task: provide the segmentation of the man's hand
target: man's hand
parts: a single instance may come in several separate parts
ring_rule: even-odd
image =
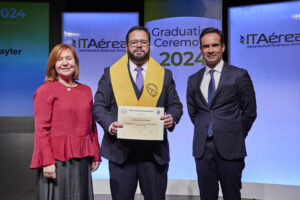
[[[159,119],[162,120],[164,120],[164,128],[171,128],[172,127],[174,123],[173,118],[171,114],[168,114],[163,116]]]
[[[123,124],[122,123],[118,123],[116,120],[114,123],[113,121],[111,128],[111,133],[116,136],[117,136],[117,128],[123,128]]]

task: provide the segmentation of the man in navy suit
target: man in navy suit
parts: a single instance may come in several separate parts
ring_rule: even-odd
[[[255,94],[252,82],[246,70],[232,66],[223,61],[222,57],[225,47],[222,32],[214,28],[208,28],[203,30],[200,36],[200,48],[206,62],[206,66],[196,73],[189,77],[188,81],[187,96],[187,104],[189,115],[194,126],[193,151],[193,155],[195,159],[201,200],[217,200],[219,187],[217,182],[220,182],[224,200],[241,200],[240,190],[242,186],[241,181],[242,172],[244,168],[244,158],[246,154],[245,139],[256,117],[256,103]]]
[[[169,148],[167,130],[172,131],[181,118],[182,112],[182,106],[177,93],[171,71],[163,68],[149,55],[150,51],[150,34],[146,28],[139,26],[134,26],[128,32],[126,38],[126,45],[127,53],[123,57],[110,67],[104,70],[104,74],[101,78],[98,85],[98,89],[95,95],[95,100],[93,110],[93,115],[98,123],[102,126],[104,132],[100,153],[103,157],[109,160],[110,185],[112,196],[114,200],[133,200],[138,182],[145,200],[161,200],[165,199],[165,193],[167,185],[167,176],[169,159]],[[161,141],[148,141],[117,139],[118,128],[122,128],[123,124],[117,122],[118,105],[129,106],[164,107],[166,114],[159,119],[164,120],[164,139]]]

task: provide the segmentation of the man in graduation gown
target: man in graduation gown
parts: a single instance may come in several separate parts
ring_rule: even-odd
[[[130,29],[126,36],[126,47],[127,53],[119,60],[110,67],[104,70],[104,74],[101,78],[98,84],[98,89],[95,95],[95,100],[93,110],[93,114],[96,120],[102,127],[105,133],[103,137],[100,155],[109,160],[110,186],[113,200],[133,200],[138,182],[145,200],[161,200],[165,199],[165,193],[167,185],[167,177],[168,165],[170,160],[167,130],[172,131],[181,118],[182,112],[182,106],[177,93],[171,71],[163,68],[149,55],[150,51],[150,36],[149,32],[146,28],[139,26],[135,26]],[[165,113],[160,119],[164,121],[164,139],[160,141],[128,140],[117,138],[118,128],[122,128],[123,124],[117,122],[118,106],[164,107]]]

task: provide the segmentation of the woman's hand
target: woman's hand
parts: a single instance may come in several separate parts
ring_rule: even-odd
[[[56,168],[55,164],[50,165],[45,167],[43,167],[43,173],[45,177],[56,179]]]
[[[93,172],[97,170],[100,164],[100,162],[98,161],[92,161],[91,164],[91,172]]]

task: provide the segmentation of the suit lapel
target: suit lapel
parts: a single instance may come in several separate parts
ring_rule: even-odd
[[[196,86],[196,93],[200,98],[200,99],[208,108],[208,104],[207,101],[206,101],[204,96],[200,88],[200,85],[202,81],[205,70],[205,68],[202,68],[199,72],[198,74]]]
[[[215,99],[219,93],[225,81],[225,79],[226,81],[229,75],[229,69],[227,63],[224,62],[224,64],[222,70],[221,75],[217,89],[214,96],[211,104],[213,104],[215,100]]]

